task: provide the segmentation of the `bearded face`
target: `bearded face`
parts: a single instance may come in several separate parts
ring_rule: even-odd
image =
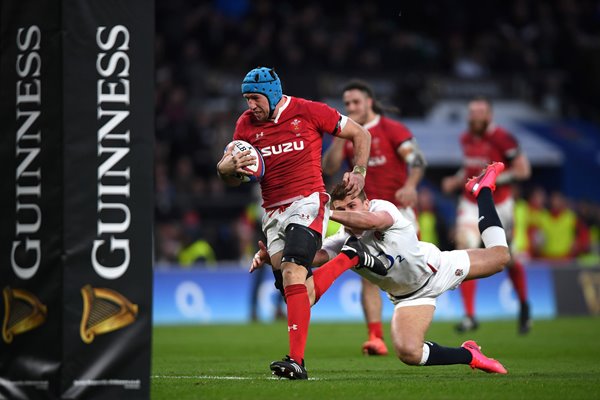
[[[351,89],[344,92],[343,96],[343,100],[346,112],[349,117],[359,124],[363,125],[368,122],[369,116],[369,112],[371,111],[373,100],[362,91],[357,89]]]
[[[468,120],[469,131],[473,134],[480,136],[484,134],[492,120],[492,115],[491,108],[488,102],[483,100],[472,101],[469,105],[469,109]]]

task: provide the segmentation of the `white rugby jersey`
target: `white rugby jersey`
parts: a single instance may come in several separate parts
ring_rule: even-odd
[[[387,276],[379,276],[366,268],[352,269],[393,296],[405,296],[411,294],[420,289],[437,270],[441,261],[441,251],[433,244],[419,241],[415,230],[411,222],[400,213],[395,205],[387,201],[374,199],[370,203],[369,212],[386,211],[392,216],[394,221],[393,225],[384,231],[368,230],[357,236],[370,253],[382,260],[388,269]],[[336,256],[340,251],[345,241],[350,235],[342,228],[336,233],[328,237],[324,240],[322,248],[329,254],[330,259]]]

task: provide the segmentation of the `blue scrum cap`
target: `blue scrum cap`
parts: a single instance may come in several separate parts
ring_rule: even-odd
[[[241,87],[242,94],[249,93],[258,93],[266,96],[269,103],[270,115],[272,115],[277,103],[282,99],[282,88],[280,79],[272,68],[262,67],[257,67],[246,74]]]

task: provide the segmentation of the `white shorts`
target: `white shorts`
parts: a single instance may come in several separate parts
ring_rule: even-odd
[[[440,253],[439,265],[433,265],[438,268],[436,273],[432,275],[430,279],[424,287],[420,289],[413,295],[405,299],[400,299],[388,294],[388,296],[395,306],[395,309],[402,307],[425,305],[436,305],[436,298],[446,291],[455,289],[466,277],[470,270],[470,263],[469,256],[466,250],[455,250],[453,251],[445,251]]]
[[[468,248],[479,248],[482,242],[478,227],[479,211],[477,203],[472,202],[463,197],[458,204],[456,225],[457,233],[465,235]],[[496,204],[496,210],[507,236],[508,240],[511,241],[514,222],[514,198],[508,198],[501,203]]]
[[[315,192],[309,196],[297,200],[290,204],[265,210],[262,220],[262,228],[267,240],[267,246],[269,254],[273,255],[283,250],[285,245],[285,230],[288,224],[294,223],[308,227],[319,233],[324,237],[330,214],[330,198],[329,194],[322,192]]]

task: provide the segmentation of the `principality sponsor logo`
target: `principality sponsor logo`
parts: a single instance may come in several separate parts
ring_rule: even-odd
[[[369,157],[368,162],[368,167],[373,167],[385,165],[387,163],[387,159],[385,155],[380,155],[382,156],[375,156]]]
[[[467,168],[477,168],[479,169],[484,167],[488,165],[491,161],[489,159],[481,157],[466,157],[463,162],[463,165]]]

